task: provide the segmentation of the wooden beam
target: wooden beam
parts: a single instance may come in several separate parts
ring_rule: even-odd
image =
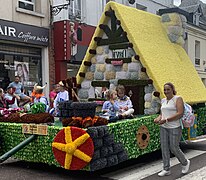
[[[111,28],[112,32],[115,32],[117,28],[117,19],[115,15],[114,11],[112,11],[113,13],[111,15]]]
[[[126,49],[131,46],[131,43],[126,42],[126,43],[117,44],[113,44],[109,45],[109,49],[111,50],[122,49]]]
[[[92,81],[91,84],[93,87],[105,87],[109,88],[110,84],[110,82],[108,81]]]
[[[88,61],[84,61],[84,65],[87,66],[91,66],[92,64],[92,63]]]
[[[79,76],[84,78],[85,77],[85,73],[81,72],[80,71]]]
[[[140,59],[139,55],[135,55],[135,57],[133,57],[137,60],[141,60]]]
[[[124,79],[120,79],[119,81],[118,79],[118,84],[130,86],[144,86],[148,85],[148,80],[136,80]]]
[[[115,37],[117,37],[121,36],[124,31],[123,30],[121,26],[120,25],[114,34]]]
[[[121,37],[117,37],[113,39],[110,38],[106,39],[102,39],[98,42],[97,43],[98,46],[108,45],[113,44],[122,43],[129,42],[127,37],[123,36]]]
[[[103,38],[100,37],[94,37],[94,41],[98,42]]]
[[[112,32],[109,27],[109,26],[104,24],[100,24],[99,27],[101,29],[104,31],[108,38],[112,37]]]
[[[145,104],[144,97],[145,93],[144,90],[144,86],[141,86],[139,89],[139,112],[140,114],[144,114],[144,102]]]
[[[88,101],[106,101],[106,99],[104,98],[89,98]]]
[[[90,49],[89,52],[90,54],[94,54],[95,55],[96,54],[96,50],[94,49]]]

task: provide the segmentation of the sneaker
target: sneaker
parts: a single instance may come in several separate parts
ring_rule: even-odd
[[[158,172],[158,176],[160,176],[161,177],[170,175],[172,173],[170,171],[162,170],[159,174]]]
[[[188,163],[186,164],[188,165],[182,166],[182,173],[185,174],[189,171],[190,164],[190,160],[187,160]]]

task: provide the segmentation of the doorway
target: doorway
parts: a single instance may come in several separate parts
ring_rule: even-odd
[[[147,80],[118,80],[118,84],[124,85],[126,91],[126,95],[129,96],[132,102],[134,110],[134,115],[143,115],[144,113],[144,102],[145,104],[144,97],[145,93],[144,92],[144,87],[149,84]]]

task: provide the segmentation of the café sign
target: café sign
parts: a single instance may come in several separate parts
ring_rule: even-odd
[[[0,21],[0,40],[6,40],[11,41],[22,42],[26,43],[39,45],[48,46],[49,40],[49,29],[35,26],[18,23],[9,21],[1,20]]]

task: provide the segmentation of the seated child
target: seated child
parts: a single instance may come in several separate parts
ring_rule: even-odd
[[[107,91],[106,95],[107,101],[105,101],[102,108],[102,112],[104,113],[104,117],[110,120],[110,121],[114,121],[118,120],[117,113],[119,109],[117,105],[116,98],[117,100],[117,92],[114,90],[109,90],[111,91]]]
[[[132,103],[129,97],[125,95],[125,89],[123,85],[118,85],[117,88],[117,96],[118,94],[117,104],[119,108],[119,117],[120,119],[125,118],[133,118],[133,115],[134,111]]]

